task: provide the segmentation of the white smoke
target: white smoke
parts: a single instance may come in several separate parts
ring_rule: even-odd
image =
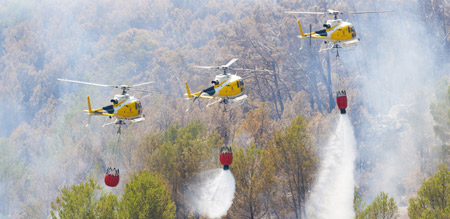
[[[353,199],[355,182],[354,177],[354,163],[356,155],[356,146],[353,128],[347,115],[341,115],[335,132],[332,136],[327,146],[323,149],[324,155],[317,181],[313,189],[309,200],[307,204],[307,208],[310,213],[311,218],[354,218],[353,203]]]
[[[419,165],[423,165],[427,162],[426,155],[422,151],[430,151],[430,146],[434,145],[433,140],[432,118],[429,113],[429,105],[433,100],[433,92],[434,83],[449,72],[445,71],[448,61],[439,61],[441,57],[447,57],[439,45],[442,33],[440,26],[425,20],[428,12],[423,8],[431,2],[419,1],[415,2],[403,1],[396,2],[383,0],[377,3],[380,8],[372,7],[366,8],[370,10],[391,9],[396,12],[376,15],[363,15],[352,18],[354,26],[358,28],[362,43],[353,51],[341,55],[340,61],[347,67],[352,66],[351,71],[357,73],[356,79],[361,84],[360,92],[354,94],[358,100],[352,102],[356,107],[351,106],[354,118],[360,120],[356,132],[358,143],[358,182],[364,201],[369,204],[381,191],[386,192],[395,199],[398,205],[406,208],[410,196],[415,194],[422,179],[424,169]]]
[[[227,214],[228,209],[230,208],[233,202],[235,187],[235,180],[230,170],[214,169],[212,170],[205,171],[196,176],[194,180],[190,182],[187,188],[187,194],[186,205],[189,206],[191,211],[199,215],[206,216],[210,218],[219,218]]]

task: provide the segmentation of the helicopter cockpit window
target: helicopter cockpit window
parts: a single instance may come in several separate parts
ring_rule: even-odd
[[[348,32],[351,33],[351,29],[349,25],[348,30]]]
[[[241,82],[237,81],[237,88],[240,88],[240,83]]]
[[[240,82],[240,83],[243,88],[244,84],[243,80],[240,81]]]
[[[352,26],[351,25],[351,29],[352,37],[355,38],[356,36],[356,32],[354,27]]]

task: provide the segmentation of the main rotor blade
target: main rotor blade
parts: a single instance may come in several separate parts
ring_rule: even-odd
[[[245,80],[249,78],[253,77],[255,76],[245,76],[247,77],[242,77],[241,80]]]
[[[131,89],[134,91],[142,92],[149,93],[151,92],[147,90],[138,89],[130,88]]]
[[[327,13],[325,12],[308,12],[292,11],[287,11],[284,13],[291,14],[310,14],[319,15],[323,15]]]
[[[228,67],[238,60],[238,58],[234,58],[231,60],[225,65],[222,67]]]
[[[219,66],[199,66],[195,65],[192,67],[199,68],[208,69],[219,68]]]
[[[352,14],[361,14],[376,13],[380,13],[393,12],[393,10],[386,10],[384,11],[370,11],[354,12],[347,12],[345,13]]]
[[[258,68],[252,69],[238,68],[232,68],[232,70],[245,71],[253,71],[251,72],[260,71],[271,72],[270,70],[264,69],[256,69]]]
[[[115,85],[109,85],[94,83],[79,81],[74,80],[62,79],[58,79],[56,80],[68,82],[75,83],[90,85],[96,86],[107,87],[111,87],[115,88],[117,86]]]
[[[230,68],[231,70],[242,71],[255,71],[255,69],[251,69],[239,68]]]
[[[138,84],[132,85],[131,84],[130,89],[131,87],[135,87],[143,85],[155,83],[154,81],[149,81],[151,82],[146,82]]]

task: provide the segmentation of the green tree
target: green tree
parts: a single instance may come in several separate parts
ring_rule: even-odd
[[[117,206],[117,197],[112,194],[100,196],[103,198],[99,202],[98,198],[100,191],[100,187],[92,176],[89,176],[86,182],[70,186],[72,187],[65,187],[61,189],[61,195],[56,198],[56,202],[51,202],[51,208],[54,209],[50,211],[52,218],[96,218],[101,216],[104,218],[114,218],[115,210],[115,206]],[[106,217],[102,216],[109,215]]]
[[[118,218],[118,199],[116,195],[110,194],[109,195],[103,194],[98,202],[98,203],[95,209],[95,214],[96,218],[110,219],[114,219]]]
[[[358,219],[393,219],[398,218],[398,207],[395,202],[393,198],[389,198],[388,194],[382,192],[377,196],[376,196],[372,203],[366,207],[363,211],[356,209],[355,214],[355,218]],[[364,206],[363,203],[362,206]]]
[[[176,209],[175,204],[171,199],[171,193],[166,183],[154,173],[151,174],[147,171],[141,171],[138,173],[133,175],[131,180],[126,185],[125,191],[119,206],[119,214],[120,218],[175,218],[175,213]]]
[[[429,178],[424,181],[418,192],[418,197],[412,198],[409,200],[408,215],[411,219],[420,218],[450,218],[450,172],[445,164],[441,164],[443,165],[439,165],[439,171]]]
[[[257,149],[254,143],[244,148],[240,148],[234,152],[234,161],[232,167],[232,171],[236,181],[236,189],[234,203],[232,207],[231,214],[237,218],[260,218],[269,213],[265,202],[273,196],[275,170],[273,162],[268,151],[259,147]]]
[[[300,114],[298,117],[292,120],[291,125],[282,132],[277,132],[274,137],[273,143],[269,151],[276,157],[275,166],[279,170],[280,180],[283,185],[285,197],[283,199],[290,209],[295,212],[296,218],[302,218],[302,213],[305,217],[306,213],[304,206],[307,194],[310,190],[314,181],[318,163],[318,159],[314,145],[310,141],[310,137],[307,130],[307,123]]]
[[[439,152],[438,153],[440,157],[440,162],[444,162],[449,165],[450,163],[450,104],[450,85],[445,92],[439,91],[443,88],[437,91],[438,102],[433,103],[430,107],[430,111],[433,117],[434,122],[435,120],[434,131],[435,133],[441,141],[442,145],[438,148]]]
[[[15,202],[19,202],[17,193],[27,187],[24,184],[26,168],[23,161],[20,158],[19,150],[8,140],[3,138],[0,138],[0,156],[0,203],[2,203],[0,206],[0,218],[3,212],[5,215],[9,215],[10,205],[14,204]]]
[[[355,219],[359,219],[364,218],[365,214],[364,209],[365,211],[365,205],[364,201],[363,201],[360,193],[358,187],[355,186],[354,190],[354,194],[353,207],[355,214]]]
[[[183,196],[183,187],[187,181],[201,170],[210,165],[216,164],[212,158],[211,154],[213,148],[219,148],[219,139],[216,133],[208,135],[206,126],[197,120],[188,124],[184,128],[177,125],[172,125],[163,133],[151,134],[144,139],[138,151],[138,159],[143,159],[147,169],[158,173],[166,178],[172,191],[172,195],[173,199],[177,205],[177,212],[185,210],[182,208]]]

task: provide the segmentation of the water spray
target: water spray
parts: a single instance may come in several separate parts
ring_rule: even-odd
[[[341,114],[339,120],[335,133],[331,137],[329,142],[324,149],[324,156],[322,161],[320,171],[316,183],[313,188],[312,192],[307,204],[308,214],[313,218],[354,218],[353,203],[354,188],[355,184],[354,177],[354,163],[356,155],[356,142],[352,125],[346,114]]]
[[[189,184],[186,191],[186,203],[190,208],[191,211],[200,216],[206,216],[210,218],[220,218],[226,215],[233,202],[235,187],[235,180],[230,170],[216,169],[211,169],[203,172],[196,176]]]

